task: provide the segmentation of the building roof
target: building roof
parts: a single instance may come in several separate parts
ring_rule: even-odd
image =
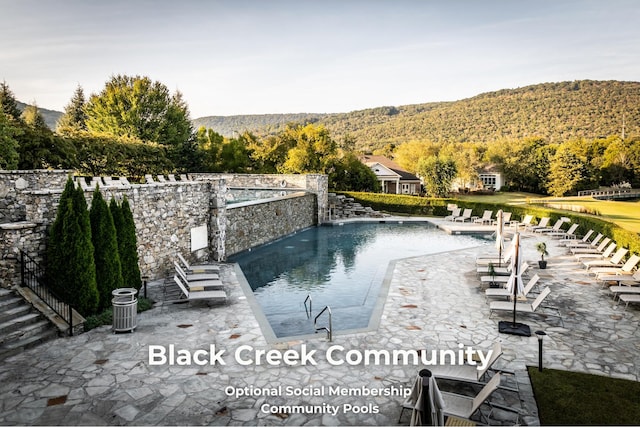
[[[396,163],[392,160],[384,156],[374,155],[363,155],[359,158],[363,163],[370,167],[377,163],[391,170],[400,176],[401,180],[408,181],[419,181],[419,178],[413,174],[404,170]]]

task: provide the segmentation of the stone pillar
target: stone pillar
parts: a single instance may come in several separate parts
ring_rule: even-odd
[[[224,178],[214,180],[210,181],[210,199],[209,232],[209,239],[212,258],[219,262],[226,260],[226,225],[227,220],[226,209],[226,204],[227,184]]]

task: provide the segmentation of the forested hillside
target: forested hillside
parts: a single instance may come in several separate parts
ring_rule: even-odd
[[[42,116],[46,124],[49,128],[53,130],[55,129],[57,120],[61,117],[63,113],[58,111],[53,110],[49,110],[45,108],[38,107],[38,110]],[[27,104],[17,101],[18,108],[23,111],[27,105]]]
[[[247,130],[262,135],[277,133],[288,122],[317,122],[325,125],[334,139],[340,141],[347,135],[355,140],[357,150],[370,151],[390,143],[397,144],[413,140],[472,142],[489,142],[505,138],[541,137],[550,142],[561,142],[576,137],[593,138],[623,133],[623,124],[627,136],[640,134],[640,82],[600,81],[583,81],[539,84],[516,89],[508,89],[486,93],[461,101],[419,104],[394,107],[381,107],[347,113],[333,114],[268,115],[201,118],[194,121],[197,125],[205,125],[220,133],[230,135],[231,130],[240,132]]]

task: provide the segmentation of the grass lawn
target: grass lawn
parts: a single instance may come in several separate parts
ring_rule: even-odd
[[[550,207],[573,206],[580,206],[584,208],[589,212],[598,212],[601,218],[614,223],[623,228],[636,233],[640,233],[640,201],[613,201],[597,200],[590,197],[574,197],[556,198],[548,197],[527,193],[519,193],[500,192],[490,195],[460,195],[455,197],[461,200],[481,202],[491,202],[511,204],[523,204],[527,202],[527,199],[549,199]]]
[[[537,367],[528,367],[529,373],[538,407],[541,425],[638,425],[640,421],[640,382],[589,374],[548,369],[539,372]]]

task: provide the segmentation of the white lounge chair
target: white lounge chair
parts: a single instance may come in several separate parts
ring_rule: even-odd
[[[619,296],[619,302],[621,301],[625,302],[625,306],[624,310],[626,311],[627,307],[628,307],[629,303],[640,303],[640,294],[623,294]]]
[[[444,402],[444,415],[457,417],[465,419],[469,419],[491,395],[500,386],[501,377],[499,373],[496,373],[486,384],[475,397],[457,394],[449,392],[441,392]]]
[[[499,275],[493,276],[487,275],[485,276],[481,276],[480,281],[481,279],[481,284],[491,284],[489,283],[506,284],[509,280],[510,276],[506,275]],[[523,273],[529,268],[529,264],[525,261],[521,266],[521,273]]]
[[[182,281],[185,286],[189,288],[190,291],[215,290],[219,290],[224,289],[224,284],[218,279],[203,280],[189,281],[189,280],[185,272],[176,264],[176,271],[179,277]]]
[[[570,238],[575,237],[575,232],[579,226],[579,223],[575,223],[570,226],[568,230],[564,230],[560,229],[556,231],[553,231],[546,233],[546,235],[555,238]]]
[[[546,286],[544,289],[537,297],[532,303],[516,302],[515,307],[517,313],[535,313],[538,308],[550,293],[550,289]],[[494,311],[512,311],[514,308],[514,303],[510,301],[492,301],[489,308],[490,310],[490,317]]]
[[[543,217],[537,225],[533,225],[525,228],[525,232],[526,231],[534,232],[539,229],[547,228],[549,223],[550,219],[549,217]]]
[[[569,250],[581,248],[594,248],[598,247],[601,243],[601,241],[604,237],[604,235],[600,233],[598,233],[594,239],[590,242],[571,242],[565,245]]]
[[[211,264],[203,264],[193,265],[187,262],[187,261],[180,253],[176,253],[178,258],[183,265],[183,269],[188,273],[193,273],[191,274],[200,273],[219,273],[220,269],[219,265]]]
[[[589,270],[596,275],[599,280],[601,280],[601,277],[609,275],[626,275],[630,276],[634,274],[633,270],[640,260],[640,256],[634,254],[620,267],[596,267]]]
[[[620,248],[613,256],[606,258],[600,259],[584,260],[583,265],[588,269],[598,267],[610,267],[621,266],[622,259],[627,255],[628,250],[624,248]]]
[[[219,273],[190,273],[184,272],[188,282],[193,282],[209,280],[219,280]],[[178,263],[174,260],[174,265],[176,270],[183,270]]]
[[[607,245],[612,241],[609,237],[603,239],[599,245],[595,248],[591,247],[571,247],[570,250],[574,255],[582,253],[582,254],[591,253],[602,253],[605,249]]]
[[[611,286],[610,285],[609,290],[613,295],[615,301],[620,295],[627,294],[636,294],[640,295],[640,286],[628,286],[614,285],[616,286]]]
[[[471,221],[472,211],[472,209],[464,209],[463,213],[461,216],[454,218],[454,222],[466,222],[467,220]]]
[[[543,233],[556,232],[560,230],[562,225],[565,221],[562,219],[558,219],[554,224],[552,227],[538,227],[534,229],[535,234],[536,233]]]
[[[490,370],[497,360],[501,357],[503,353],[500,342],[493,343],[491,357],[486,363],[485,367],[479,370],[477,365],[465,364],[461,365],[445,364],[433,365],[428,368],[436,378],[447,379],[470,382],[480,382],[486,373]]]
[[[513,292],[505,287],[503,288],[489,288],[485,290],[485,297],[490,298],[500,297],[509,298],[513,296]],[[540,278],[538,274],[534,274],[524,287],[523,291],[523,295],[526,296],[535,286],[538,282]]]
[[[580,240],[578,240],[576,235],[573,236],[575,237],[571,240],[565,241],[561,241],[560,244],[566,246],[566,247],[579,245],[582,244],[588,244],[588,240],[594,232],[591,228]]]
[[[635,286],[640,285],[640,270],[636,270],[636,271],[632,276],[627,275],[613,274],[602,275],[597,279],[603,282],[603,287],[607,284],[613,282],[619,285],[630,286]]]
[[[455,220],[455,218],[459,217],[461,212],[461,208],[454,208],[451,215],[445,216],[444,220],[453,221]]]
[[[493,211],[488,210],[484,210],[483,215],[482,217],[478,218],[477,218],[472,222],[477,223],[483,224],[487,223],[490,224],[492,223],[492,219]]]
[[[512,214],[511,212],[503,212],[503,224],[505,224],[510,223]],[[497,225],[497,220],[492,221],[492,225]]]
[[[182,292],[188,301],[199,300],[210,300],[224,302],[227,297],[225,292],[221,290],[203,291],[190,291],[186,288],[178,277],[174,274],[174,279],[175,283],[179,286]]]
[[[527,227],[531,226],[531,222],[532,223],[534,218],[533,215],[532,215],[526,214],[528,215],[525,215],[522,221],[517,224],[518,227],[522,227],[526,230]]]
[[[594,252],[578,253],[574,254],[575,258],[580,261],[593,260],[604,259],[610,257],[613,252],[617,246],[615,242],[610,242],[604,251],[600,253]]]

